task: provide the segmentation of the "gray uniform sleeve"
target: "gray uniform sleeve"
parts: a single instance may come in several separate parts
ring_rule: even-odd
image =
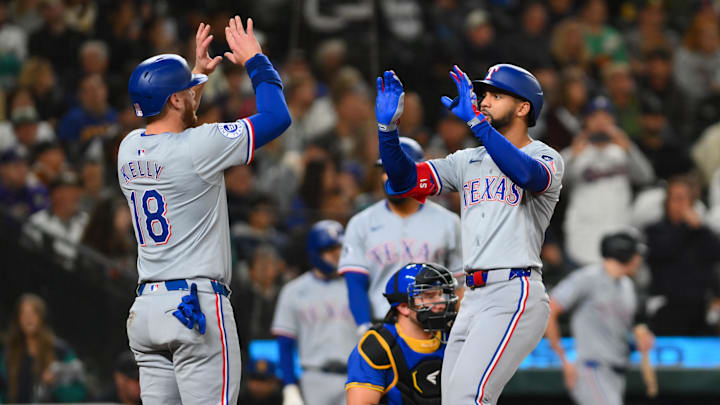
[[[457,191],[462,188],[461,163],[462,163],[459,157],[460,150],[443,158],[434,159],[427,161],[431,168],[434,177],[437,177],[439,189],[435,194],[439,194],[450,191]]]
[[[366,225],[361,216],[355,216],[349,222],[346,228],[343,243],[342,253],[340,259],[338,269],[339,274],[350,272],[362,273],[368,275],[371,267],[366,255],[365,238],[363,234],[362,228]]]
[[[559,200],[560,191],[562,187],[562,180],[565,168],[564,162],[561,154],[549,147],[544,147],[532,153],[531,156],[542,164],[547,170],[550,175],[548,184],[543,194],[555,200]]]
[[[271,328],[271,332],[275,335],[284,336],[292,338],[296,338],[299,331],[298,322],[294,309],[298,307],[293,304],[291,290],[289,287],[293,284],[288,284],[281,290],[275,310]]]
[[[232,166],[243,164],[249,164],[252,160],[254,148],[254,136],[252,125],[248,119],[243,119],[235,122],[207,124],[190,131],[188,142],[195,169],[199,176],[208,181],[215,175]]]
[[[588,277],[587,274],[581,271],[576,271],[561,281],[552,291],[550,295],[552,299],[558,303],[565,311],[569,310],[573,307],[586,296],[592,286]]]

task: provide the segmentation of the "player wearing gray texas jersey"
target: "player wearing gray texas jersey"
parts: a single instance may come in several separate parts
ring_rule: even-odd
[[[546,333],[553,348],[558,354],[562,362],[565,381],[574,400],[581,405],[607,404],[622,405],[630,351],[630,331],[634,332],[638,348],[642,351],[649,350],[653,336],[643,324],[633,328],[638,306],[635,288],[631,279],[641,264],[644,247],[637,238],[627,232],[605,235],[602,241],[603,262],[576,270],[556,286],[551,293],[551,314]],[[568,362],[560,342],[560,335],[557,317],[564,312],[571,312],[571,331],[575,340],[577,359],[574,366]]]
[[[340,223],[330,220],[322,220],[313,225],[308,233],[307,250],[313,268],[282,288],[279,296],[272,325],[272,333],[277,336],[280,348],[280,360],[285,386],[283,390],[283,405],[339,405],[345,403],[344,381],[347,375],[347,359],[358,338],[355,324],[349,309],[347,288],[344,280],[337,275],[337,268],[343,240],[343,228]],[[303,371],[300,380],[303,401],[297,393],[296,379],[292,365],[292,351],[295,344]]]
[[[378,120],[380,155],[389,178],[385,189],[392,195],[421,199],[447,191],[458,191],[461,198],[462,248],[467,290],[449,337],[441,374],[442,402],[450,404],[496,404],[505,385],[542,337],[549,314],[549,300],[542,282],[540,252],[545,232],[560,194],[564,165],[559,153],[541,142],[532,140],[528,135],[528,127],[534,125],[542,109],[543,95],[539,82],[530,72],[514,65],[500,64],[490,68],[477,88],[485,92],[478,98],[467,75],[456,66],[449,72],[459,92],[454,100],[447,97],[440,99],[446,108],[465,122],[483,146],[459,151],[446,157],[413,165],[398,146],[397,122],[402,114],[404,94],[402,84],[393,71],[387,71],[377,81],[376,115]]]
[[[201,24],[196,35],[196,65],[192,73],[183,57],[176,55],[159,55],[143,61],[132,73],[128,87],[136,114],[148,118],[146,128],[133,131],[124,138],[118,151],[118,180],[129,205],[138,244],[138,263],[139,285],[127,322],[129,343],[139,366],[141,394],[143,404],[207,404],[234,405],[238,399],[241,370],[239,342],[227,285],[231,282],[231,257],[227,205],[223,171],[231,166],[250,163],[255,150],[281,134],[290,125],[290,117],[282,93],[282,82],[267,58],[262,53],[252,29],[252,20],[248,20],[246,33],[238,16],[224,29],[230,49],[225,55],[231,62],[244,65],[255,89],[258,114],[235,122],[197,125],[196,109],[199,104],[203,84],[223,57],[210,58],[207,51],[212,38],[209,25]]]
[[[426,263],[430,262],[442,264],[453,272],[461,271],[460,223],[456,214],[433,202],[425,202],[416,213],[404,218],[391,211],[387,200],[382,200],[355,215],[348,223],[339,269],[339,274],[356,273],[367,275],[369,282],[368,294],[372,313],[372,319],[381,320],[391,307],[382,293],[388,280],[399,267],[411,262]],[[356,322],[361,325],[371,319],[359,321],[356,315]]]

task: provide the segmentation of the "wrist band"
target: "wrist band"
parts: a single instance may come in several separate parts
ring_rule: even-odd
[[[378,129],[383,132],[391,132],[397,129],[397,123],[384,124],[378,123]]]

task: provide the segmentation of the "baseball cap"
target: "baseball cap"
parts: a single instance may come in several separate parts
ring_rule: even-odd
[[[21,160],[26,160],[26,156],[18,149],[13,147],[10,147],[0,152],[0,165],[12,163]]]
[[[36,123],[40,120],[36,109],[32,106],[26,106],[24,107],[18,108],[12,111],[11,116],[11,121],[14,126],[24,125],[22,124]]]
[[[607,97],[603,96],[595,96],[585,107],[583,113],[584,117],[590,115],[598,111],[603,111],[615,116],[615,109],[611,101]]]
[[[254,379],[266,380],[273,379],[277,379],[276,370],[276,366],[274,362],[270,360],[263,358],[251,359],[248,369],[249,378]]]
[[[401,303],[407,303],[409,286],[414,283],[417,275],[422,269],[422,264],[410,263],[403,267],[392,275],[386,284],[384,295],[393,308]]]
[[[48,188],[51,192],[60,187],[66,186],[71,187],[81,187],[81,183],[78,176],[74,172],[70,171],[64,171],[57,176],[49,183]]]

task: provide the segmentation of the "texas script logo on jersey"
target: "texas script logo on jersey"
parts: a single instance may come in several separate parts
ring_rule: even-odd
[[[430,248],[430,244],[425,241],[420,241],[413,239],[402,239],[398,241],[388,241],[380,244],[374,247],[367,252],[367,257],[369,261],[383,267],[395,263],[402,263],[403,265],[412,262],[440,262],[444,261],[446,252],[445,249],[438,249],[433,252]]]
[[[483,179],[479,178],[463,183],[463,203],[465,209],[484,201],[491,201],[502,202],[511,206],[515,206],[520,202],[522,195],[522,189],[513,183],[510,179],[505,176],[487,176]]]

